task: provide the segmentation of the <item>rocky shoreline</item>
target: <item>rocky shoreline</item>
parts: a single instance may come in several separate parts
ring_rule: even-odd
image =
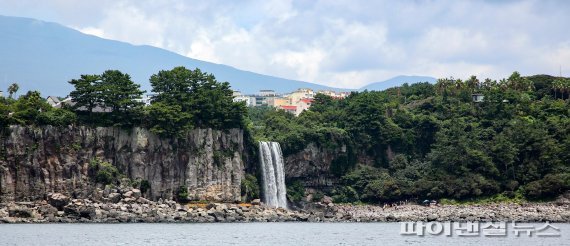
[[[403,205],[384,208],[380,206],[336,204],[328,202],[307,203],[304,209],[293,209],[289,210],[270,208],[266,207],[257,200],[252,203],[195,203],[181,204],[171,200],[150,201],[142,197],[139,190],[134,189],[121,193],[112,193],[102,201],[95,201],[88,199],[71,199],[60,193],[49,194],[46,200],[34,202],[17,202],[0,204],[0,223],[176,223],[231,222],[384,222],[417,221],[498,221],[541,222],[545,221],[565,223],[570,222],[570,205],[566,203],[538,203],[514,204],[474,205],[447,205],[427,207],[416,205]]]

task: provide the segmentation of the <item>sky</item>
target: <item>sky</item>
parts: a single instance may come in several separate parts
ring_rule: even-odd
[[[357,88],[373,82],[382,81],[398,75],[412,75],[463,78],[473,75],[483,78],[501,79],[516,71],[524,75],[543,74],[570,76],[570,1],[560,0],[497,1],[417,0],[403,1],[347,0],[217,0],[201,1],[187,0],[43,0],[0,0],[0,15],[26,17],[55,22],[89,34],[139,45],[153,45],[193,58],[232,66],[243,70],[337,87]]]

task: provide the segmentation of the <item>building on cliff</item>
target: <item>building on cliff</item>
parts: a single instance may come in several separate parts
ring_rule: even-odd
[[[252,95],[244,95],[238,91],[234,91],[234,102],[240,102],[245,101],[247,106],[253,107],[256,106],[268,106],[284,110],[297,116],[305,110],[309,109],[312,104],[314,96],[319,93],[327,95],[337,99],[342,99],[348,96],[350,92],[321,91],[315,92],[314,90],[305,88],[300,88],[295,91],[284,95],[281,95],[272,90],[260,90],[258,94]]]
[[[60,101],[59,98],[55,96],[48,96],[46,100],[49,105],[53,107],[54,107],[59,104],[61,103],[61,99]]]

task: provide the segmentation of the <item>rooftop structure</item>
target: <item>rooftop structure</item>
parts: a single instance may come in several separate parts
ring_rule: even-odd
[[[273,90],[260,90],[258,95],[266,97],[273,97],[277,95],[275,91]]]
[[[54,107],[59,104],[61,103],[61,102],[58,97],[54,96],[48,96],[46,100],[49,105],[53,107]]]

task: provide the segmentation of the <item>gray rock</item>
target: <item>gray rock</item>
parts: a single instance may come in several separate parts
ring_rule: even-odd
[[[223,212],[219,211],[214,211],[213,214],[214,217],[216,222],[225,222],[226,218],[225,220],[225,214]]]
[[[50,193],[47,198],[49,204],[54,207],[61,211],[63,208],[65,206],[71,201],[70,198],[60,193]]]
[[[121,199],[121,195],[118,193],[112,193],[108,195],[109,202],[114,203],[118,203]]]
[[[63,194],[73,194],[79,198],[93,198],[101,201],[114,191],[110,186],[102,190],[102,198],[94,195],[97,185],[92,181],[93,169],[89,167],[89,161],[96,158],[114,165],[131,180],[146,178],[151,187],[145,194],[150,200],[175,197],[178,189],[182,184],[189,187],[189,197],[200,200],[220,201],[236,201],[241,199],[241,183],[244,173],[244,145],[243,130],[239,129],[216,130],[210,129],[194,129],[185,134],[184,145],[176,144],[173,139],[163,138],[143,128],[96,127],[76,126],[63,127],[43,126],[33,127],[14,125],[7,127],[6,136],[0,138],[0,146],[9,146],[0,161],[0,202],[14,202],[20,200],[29,200],[33,201],[44,199],[47,190]],[[26,154],[26,165],[19,165],[17,160],[22,156],[25,149],[29,150]],[[220,160],[212,156],[213,151],[222,151],[232,155],[223,155]],[[78,151],[73,149],[81,142],[82,149]],[[133,198],[141,197],[131,189]],[[51,204],[59,209],[66,205]],[[120,191],[125,191],[131,187],[120,187]],[[31,143],[36,147],[32,149],[28,148]],[[162,170],[175,170],[166,173]],[[225,164],[220,167],[219,162]]]
[[[323,199],[322,197],[321,201],[323,204],[327,204],[327,205],[333,202],[333,199],[331,197],[327,196],[323,196]]]
[[[97,214],[96,209],[92,207],[82,207],[78,209],[79,213],[79,216],[82,218],[91,219],[95,219]]]
[[[64,207],[63,212],[68,216],[79,216],[80,212],[79,211],[79,207],[75,205],[71,204]]]
[[[137,199],[140,197],[141,197],[142,194],[140,190],[138,189],[134,189],[132,190],[133,196],[136,200]]]
[[[132,191],[128,191],[124,193],[123,192],[123,197],[128,198],[132,197],[133,196],[133,192]]]
[[[147,204],[151,203],[152,202],[147,199],[142,197],[139,197],[137,200],[138,203]]]
[[[10,217],[25,218],[32,218],[33,216],[33,212],[31,209],[24,207],[12,207],[8,209],[8,213]]]

